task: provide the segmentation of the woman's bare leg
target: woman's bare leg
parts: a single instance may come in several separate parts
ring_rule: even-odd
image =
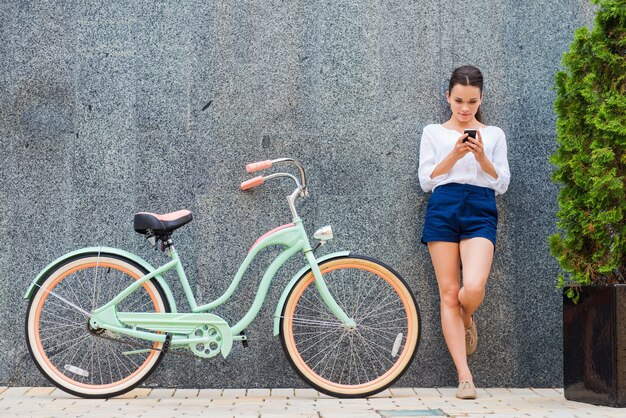
[[[443,334],[450,353],[457,370],[459,381],[467,380],[473,382],[472,376],[467,363],[464,326],[460,310],[459,296],[460,284],[460,252],[458,243],[442,242],[429,242],[428,246],[438,283],[441,303],[441,319]]]
[[[465,327],[470,328],[472,320],[471,316],[481,304],[485,295],[485,288],[489,275],[493,259],[494,251],[494,245],[490,240],[480,237],[462,240],[459,245],[461,261],[463,267],[462,271],[463,275],[463,286],[458,293],[458,300],[461,306],[461,313]]]

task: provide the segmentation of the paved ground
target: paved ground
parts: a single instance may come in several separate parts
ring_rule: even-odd
[[[454,398],[454,388],[393,388],[368,399],[341,400],[328,397],[310,389],[138,389],[118,398],[106,400],[88,400],[76,398],[50,387],[0,387],[0,417],[150,417],[197,416],[257,418],[350,418],[448,416],[457,417],[625,417],[626,409],[601,407],[564,400],[561,389],[512,389],[492,388],[479,390],[479,398],[474,401],[462,401]]]

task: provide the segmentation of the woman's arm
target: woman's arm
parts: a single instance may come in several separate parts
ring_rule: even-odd
[[[510,180],[510,175],[507,156],[507,148],[505,136],[503,132],[497,139],[494,148],[492,161],[485,155],[481,133],[478,130],[478,138],[474,140],[470,138],[471,143],[470,148],[485,175],[497,194],[503,194],[508,188]]]
[[[464,157],[470,150],[468,142],[462,142],[467,136],[467,134],[460,136],[457,140],[452,151],[436,164],[436,153],[432,142],[434,139],[425,127],[420,144],[420,155],[418,175],[421,187],[425,192],[429,192],[438,184],[445,179],[458,160]]]

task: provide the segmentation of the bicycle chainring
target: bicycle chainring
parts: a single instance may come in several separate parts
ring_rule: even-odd
[[[199,343],[197,342],[188,344],[190,349],[197,357],[208,358],[213,357],[220,353],[223,339],[220,331],[215,326],[207,325],[205,324],[195,329],[189,336],[189,338],[196,339],[200,338],[206,341]]]

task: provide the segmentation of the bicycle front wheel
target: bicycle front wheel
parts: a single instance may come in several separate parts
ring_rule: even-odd
[[[160,350],[164,343],[155,343],[117,334],[101,329],[92,329],[88,323],[91,311],[110,300],[129,285],[148,273],[144,269],[129,260],[113,255],[88,254],[77,258],[70,259],[51,271],[40,285],[30,302],[26,318],[26,331],[27,345],[34,361],[45,377],[62,390],[77,396],[88,398],[106,398],[123,394],[142,382],[158,365],[163,354]],[[168,312],[170,308],[157,281],[148,280],[118,305],[119,311],[136,312]]]
[[[334,298],[348,316],[356,321],[356,328],[345,327],[329,310],[321,298],[316,288],[313,273],[309,272],[299,279],[286,299],[281,318],[281,340],[286,354],[297,373],[308,383],[319,391],[335,397],[365,397],[380,392],[395,382],[409,366],[414,356],[420,338],[420,322],[417,304],[410,290],[402,278],[390,268],[379,262],[365,257],[352,256],[328,260],[319,265],[324,280]]]

